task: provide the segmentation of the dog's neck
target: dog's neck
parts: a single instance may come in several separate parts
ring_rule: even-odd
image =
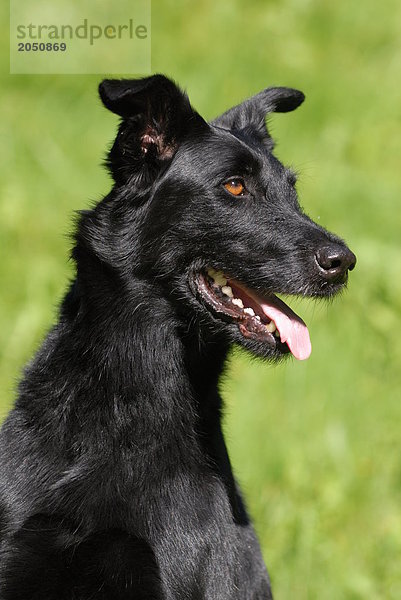
[[[74,282],[62,305],[59,323],[52,332],[30,368],[41,372],[41,381],[43,386],[47,375],[53,387],[61,392],[68,389],[68,398],[61,395],[59,400],[65,415],[69,414],[81,424],[108,411],[111,432],[116,431],[112,419],[124,419],[123,428],[142,428],[148,437],[160,437],[160,432],[170,428],[191,435],[209,419],[211,412],[219,412],[217,385],[226,355],[226,348],[215,341],[210,346],[204,338],[201,344],[196,329],[188,330],[188,325],[180,322],[166,298],[150,296],[150,287],[144,282],[134,281],[130,290],[117,289],[114,282],[103,274],[102,280],[86,282],[84,289],[79,278]],[[64,347],[75,348],[74,354],[65,355]],[[53,416],[50,409],[43,413],[50,421]]]
[[[228,350],[228,343],[209,332],[199,329],[199,324],[190,315],[178,314],[177,309],[168,292],[154,282],[148,282],[137,267],[112,268],[99,258],[99,248],[81,236],[74,252],[77,263],[77,279],[65,303],[66,312],[72,322],[82,319],[84,325],[89,328],[88,335],[96,334],[96,344],[101,333],[105,331],[104,350],[110,340],[114,340],[108,352],[112,361],[121,356],[121,364],[117,365],[116,372],[124,371],[130,360],[134,361],[135,371],[142,359],[145,363],[141,367],[144,376],[149,378],[148,389],[158,388],[165,396],[173,367],[180,382],[185,381],[196,398],[197,402],[215,392],[219,377],[223,369]],[[68,314],[69,306],[73,307],[75,313]],[[120,275],[125,272],[125,279]]]

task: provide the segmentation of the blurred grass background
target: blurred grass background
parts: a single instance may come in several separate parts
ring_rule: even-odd
[[[352,274],[348,293],[329,306],[298,302],[295,307],[309,323],[314,351],[308,362],[269,367],[236,352],[222,387],[227,404],[226,430],[233,464],[244,489],[271,575],[276,599],[401,599],[401,453],[400,449],[401,319],[400,185],[401,181],[401,4],[396,0],[356,2],[299,0],[234,0],[218,3],[211,0],[170,0],[152,5],[152,68],[170,75],[186,88],[195,107],[208,119],[269,84],[295,86],[306,92],[307,102],[293,114],[272,116],[271,128],[278,141],[276,154],[300,173],[299,191],[303,207],[319,222],[343,236],[358,256],[358,267]],[[8,76],[8,15],[4,13],[1,42],[3,68],[0,98],[2,137],[0,224],[2,258],[0,262],[1,301],[0,322],[0,410],[3,417],[12,405],[16,380],[54,318],[70,272],[68,234],[73,213],[108,191],[111,182],[99,165],[116,129],[116,119],[101,107],[96,94],[98,76]]]

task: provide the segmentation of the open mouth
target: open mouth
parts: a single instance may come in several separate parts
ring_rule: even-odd
[[[227,321],[236,323],[243,337],[253,339],[270,345],[281,353],[290,352],[299,360],[306,360],[311,354],[311,344],[308,330],[302,319],[288,306],[274,294],[263,296],[248,288],[236,280],[228,277],[221,272],[209,268],[207,271],[198,273],[196,279],[197,290],[203,300],[214,315]]]

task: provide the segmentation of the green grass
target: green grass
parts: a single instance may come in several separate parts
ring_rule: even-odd
[[[152,54],[153,70],[171,74],[188,90],[194,105],[208,118],[270,84],[292,85],[305,91],[308,101],[294,114],[273,116],[270,124],[278,140],[277,155],[299,171],[301,203],[316,220],[345,237],[359,258],[347,294],[328,306],[297,302],[296,307],[309,323],[314,351],[309,361],[270,367],[235,353],[222,388],[227,404],[226,429],[233,463],[245,491],[271,573],[277,600],[401,599],[401,466],[400,435],[401,343],[400,161],[401,141],[401,4],[396,0],[359,3],[300,0],[200,2],[153,2]],[[1,174],[0,230],[2,253],[0,265],[1,297],[0,328],[0,411],[4,416],[12,404],[14,383],[51,323],[71,271],[67,258],[70,244],[67,235],[74,210],[87,206],[110,188],[110,181],[99,165],[115,131],[116,119],[101,108],[96,96],[97,76],[9,76],[4,62],[0,106],[3,122]],[[7,57],[7,30],[3,26],[2,55]]]

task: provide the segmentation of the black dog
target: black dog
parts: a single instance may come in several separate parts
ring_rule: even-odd
[[[106,107],[123,118],[107,161],[115,182],[112,192],[93,209],[80,214],[73,253],[78,273],[61,306],[59,319],[31,364],[27,366],[16,405],[1,431],[0,518],[1,540],[0,571],[0,600],[271,599],[270,583],[257,542],[232,473],[220,425],[221,400],[216,387],[230,344],[239,344],[258,356],[276,361],[290,351],[299,359],[308,358],[310,345],[307,327],[273,292],[327,298],[343,288],[356,259],[343,242],[310,220],[298,206],[294,175],[272,155],[273,144],[265,125],[266,113],[293,111],[304,99],[302,92],[285,88],[269,88],[208,124],[192,109],[186,96],[168,79],[159,75],[140,80],[102,82],[99,94]]]

